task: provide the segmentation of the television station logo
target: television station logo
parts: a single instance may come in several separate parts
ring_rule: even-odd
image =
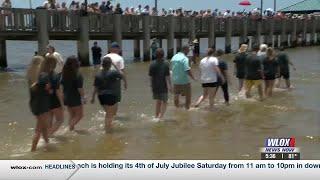
[[[291,138],[267,138],[265,141],[265,145],[262,149],[261,147],[261,152],[268,153],[298,153],[300,149],[295,146],[296,141],[294,137],[289,137]]]

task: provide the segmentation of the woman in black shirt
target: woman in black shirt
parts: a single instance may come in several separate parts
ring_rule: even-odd
[[[64,99],[64,103],[68,108],[69,113],[70,117],[69,124],[69,128],[72,132],[74,130],[75,126],[83,117],[83,106],[86,102],[84,94],[83,85],[83,78],[79,71],[79,66],[80,64],[78,60],[75,56],[71,56],[67,58],[67,59],[62,72],[61,84],[63,88]]]
[[[32,143],[31,151],[35,151],[41,136],[42,135],[46,143],[49,143],[47,128],[47,122],[49,117],[50,105],[49,100],[50,102],[50,91],[51,91],[48,74],[46,73],[41,73],[40,69],[42,69],[44,60],[42,56],[35,56],[32,61],[27,71],[27,78],[30,96],[30,100],[29,103],[31,111],[37,120],[36,125],[35,132]]]

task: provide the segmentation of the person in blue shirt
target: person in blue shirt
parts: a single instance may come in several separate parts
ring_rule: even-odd
[[[184,95],[186,99],[185,109],[190,109],[191,101],[191,86],[189,78],[190,76],[194,81],[195,79],[191,71],[191,69],[189,65],[189,60],[187,56],[186,56],[189,52],[189,47],[188,45],[184,45],[181,49],[182,50],[172,57],[171,62],[172,76],[172,80],[174,87],[174,103],[176,107],[180,107],[179,98],[180,95]]]

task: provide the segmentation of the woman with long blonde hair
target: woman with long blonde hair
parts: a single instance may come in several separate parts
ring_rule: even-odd
[[[31,109],[31,111],[36,118],[37,119],[34,137],[33,138],[31,151],[35,151],[38,143],[41,136],[42,135],[46,143],[49,143],[47,128],[47,121],[49,117],[49,108],[50,86],[48,74],[40,72],[44,68],[45,64],[43,57],[39,56],[35,56],[32,61],[27,71],[27,78],[30,95],[30,100],[29,104]]]
[[[51,135],[57,131],[62,124],[64,120],[63,105],[63,97],[62,92],[60,86],[60,78],[61,78],[60,74],[56,73],[55,70],[57,64],[57,60],[56,57],[51,55],[52,56],[46,56],[45,58],[44,65],[43,65],[40,73],[44,73],[48,74],[51,88],[50,101],[50,108],[48,124],[48,134]],[[54,123],[54,117],[56,121]]]

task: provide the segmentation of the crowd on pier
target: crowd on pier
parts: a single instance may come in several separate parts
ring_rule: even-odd
[[[208,9],[197,11],[184,9],[183,7],[166,9],[162,8],[163,9],[159,10],[155,7],[151,7],[150,5],[138,5],[138,7],[129,7],[123,8],[120,3],[113,4],[110,0],[106,1],[91,3],[86,5],[85,3],[74,0],[68,4],[65,2],[59,2],[55,0],[47,0],[40,6],[36,9],[44,9],[62,11],[85,11],[89,13],[108,14],[136,15],[164,16],[192,17],[254,17],[261,17],[261,11],[263,17],[292,18],[304,18],[304,15],[294,14],[285,14],[281,12],[275,12],[272,8],[268,8],[262,11],[260,8],[255,8],[249,11],[244,10],[242,11],[232,11],[227,9],[225,10],[213,9]],[[4,0],[2,4],[2,8],[12,8],[11,0]]]

